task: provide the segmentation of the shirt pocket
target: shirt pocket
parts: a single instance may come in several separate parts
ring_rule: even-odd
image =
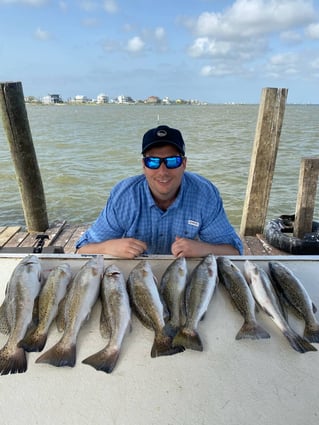
[[[177,234],[178,236],[190,239],[199,239],[199,236],[200,224],[198,221],[189,219],[184,222],[182,226],[178,226],[177,225],[178,229],[175,229],[179,232]]]

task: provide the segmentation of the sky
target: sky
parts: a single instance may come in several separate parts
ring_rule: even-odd
[[[143,100],[150,96],[167,97],[171,99],[197,100],[213,103],[259,103],[262,89],[266,87],[288,88],[288,103],[319,103],[319,1],[315,0],[152,0],[0,0],[0,82],[22,81],[24,96],[34,96],[40,98],[49,94],[59,94],[65,100],[80,95],[95,99],[101,92],[113,99],[120,95],[129,96],[136,100]]]

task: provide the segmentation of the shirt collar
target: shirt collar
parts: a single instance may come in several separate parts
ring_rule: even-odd
[[[179,192],[175,200],[171,206],[167,209],[172,209],[178,207],[180,203],[183,196],[185,185],[184,183],[185,179],[185,175],[183,175]],[[148,202],[149,207],[157,206],[152,195],[149,187],[147,181],[146,177],[144,180],[144,186],[147,199],[147,204]]]

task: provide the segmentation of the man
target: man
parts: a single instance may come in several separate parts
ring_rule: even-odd
[[[127,178],[115,185],[104,208],[97,219],[76,243],[77,252],[88,254],[106,254],[122,258],[132,259],[143,254],[172,254],[176,257],[202,257],[212,253],[216,255],[235,255],[242,254],[242,242],[229,222],[223,207],[223,203],[217,188],[208,180],[197,174],[185,171],[187,162],[183,137],[179,130],[162,125],[146,132],[143,138],[142,149],[144,174]]]

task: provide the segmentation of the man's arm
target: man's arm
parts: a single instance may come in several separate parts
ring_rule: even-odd
[[[77,249],[77,253],[84,254],[103,254],[115,256],[121,258],[132,259],[142,254],[147,248],[145,242],[132,238],[122,238],[118,239],[114,239],[101,242],[97,243],[89,243]]]
[[[202,257],[212,253],[212,254],[217,255],[240,255],[240,252],[233,246],[229,244],[212,244],[196,240],[189,239],[185,238],[181,238],[177,237],[175,241],[172,245],[172,254],[176,257],[182,257],[180,256],[189,257]]]

